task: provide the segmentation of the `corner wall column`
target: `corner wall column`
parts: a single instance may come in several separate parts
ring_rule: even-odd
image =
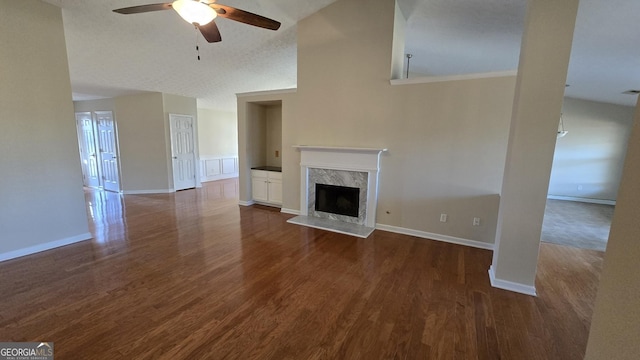
[[[561,109],[579,0],[529,0],[521,48],[510,130],[493,259],[489,274],[492,286],[535,296],[535,279],[541,231]]]
[[[640,209],[637,205],[640,201],[640,169],[637,165],[640,161],[640,98],[637,103],[633,126],[626,155],[625,163],[610,233],[591,326],[585,359],[589,360],[604,359],[637,359],[640,348],[640,310],[638,304],[640,296],[640,260],[640,221]]]

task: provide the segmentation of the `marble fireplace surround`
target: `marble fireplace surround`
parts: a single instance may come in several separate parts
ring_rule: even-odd
[[[288,222],[297,224],[346,234],[364,238],[368,237],[375,228],[378,188],[378,179],[380,154],[388,149],[381,148],[366,148],[315,146],[299,145],[295,146],[301,153],[301,160],[300,215],[288,220]],[[314,211],[315,199],[315,183],[355,187],[363,189],[360,193],[359,217],[352,217],[318,212]]]

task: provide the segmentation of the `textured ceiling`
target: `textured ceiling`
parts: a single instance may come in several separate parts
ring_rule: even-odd
[[[195,97],[201,107],[232,111],[236,108],[235,93],[289,88],[296,87],[296,22],[335,1],[333,0],[220,0],[226,4],[282,21],[282,27],[276,32],[257,28],[225,19],[216,20],[223,38],[221,43],[207,44],[192,26],[183,21],[172,10],[124,16],[113,13],[111,9],[156,2],[145,0],[45,0],[50,3],[62,7],[72,86],[75,100],[110,97],[144,91],[155,91]],[[443,75],[516,69],[526,7],[526,0],[398,0],[407,21],[406,52],[412,54],[410,70],[411,74]],[[640,35],[640,0],[581,0],[567,82],[571,85],[566,91],[567,96],[634,106],[636,96],[620,94],[626,90],[640,88],[640,47],[636,45]],[[201,61],[196,61],[196,40],[200,46]]]

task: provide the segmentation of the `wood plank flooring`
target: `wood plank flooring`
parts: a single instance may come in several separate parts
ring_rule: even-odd
[[[487,274],[492,252],[376,230],[367,240],[286,223],[288,216],[262,206],[244,207],[237,206],[237,179],[206,183],[203,188],[170,194],[120,196],[111,193],[87,191],[86,196],[94,240],[0,263],[0,341],[54,341],[56,359],[561,359],[583,359],[604,253],[542,243],[537,281],[538,298],[491,288]]]

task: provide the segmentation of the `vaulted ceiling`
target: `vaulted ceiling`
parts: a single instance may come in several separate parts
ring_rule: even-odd
[[[235,93],[290,88],[296,87],[296,23],[336,0],[219,0],[223,3],[272,18],[282,22],[281,28],[274,32],[223,19],[216,20],[223,38],[221,43],[207,44],[192,25],[182,21],[172,10],[125,16],[113,13],[112,9],[156,2],[145,0],[45,0],[62,8],[72,86],[75,100],[111,97],[145,91],[156,91],[198,98],[198,106],[230,111],[236,111]],[[413,55],[410,64],[410,76],[458,74],[516,69],[526,8],[526,0],[397,0],[407,19],[405,52]],[[640,36],[640,0],[581,0],[569,69],[566,96],[633,106],[637,96],[621,94],[627,90],[640,88],[640,47],[636,44]],[[201,61],[197,60],[195,45],[199,45]]]

